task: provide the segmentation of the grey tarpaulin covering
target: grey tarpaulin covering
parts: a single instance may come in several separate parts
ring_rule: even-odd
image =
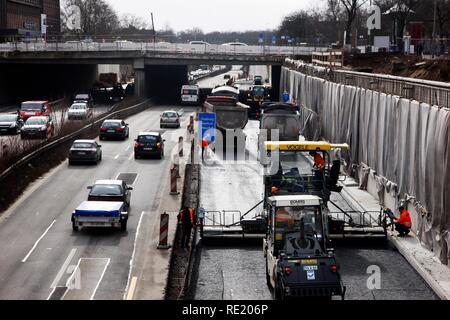
[[[303,133],[307,139],[315,140],[322,138],[335,143],[348,142],[351,147],[348,161],[351,166],[365,164],[376,172],[377,180],[377,190],[379,194],[395,192],[399,196],[412,195],[415,199],[414,204],[421,214],[418,234],[423,243],[435,252],[442,262],[447,263],[450,257],[450,165],[449,110],[373,91],[330,82],[318,78],[307,76],[296,71],[282,68],[280,91],[287,90],[302,108],[301,117],[304,127]]]

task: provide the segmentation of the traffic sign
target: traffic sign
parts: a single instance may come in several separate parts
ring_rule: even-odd
[[[276,35],[272,35],[272,44],[276,44]]]
[[[199,125],[199,138],[200,142],[204,137],[209,143],[213,143],[215,140],[216,118],[216,114],[214,113],[199,113],[198,117]]]
[[[264,39],[265,37],[263,32],[260,32],[259,35],[259,40],[258,38],[259,43],[263,43],[264,41]]]

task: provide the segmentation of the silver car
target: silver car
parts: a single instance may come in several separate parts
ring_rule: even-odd
[[[181,118],[179,114],[175,111],[167,111],[163,112],[160,118],[160,126],[161,128],[165,127],[169,127],[180,128],[181,124]]]
[[[90,118],[92,115],[92,110],[88,105],[87,103],[82,103],[79,102],[72,104],[68,111],[68,119],[71,120],[75,120],[77,119],[82,120]]]

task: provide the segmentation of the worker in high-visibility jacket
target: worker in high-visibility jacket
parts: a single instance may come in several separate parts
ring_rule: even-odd
[[[181,240],[181,247],[186,248],[188,248],[190,240],[192,228],[193,227],[195,223],[194,216],[194,210],[191,208],[185,207],[179,212],[178,221],[181,226],[182,233]]]
[[[395,228],[401,238],[402,237],[408,235],[410,231],[412,226],[411,219],[409,212],[407,211],[405,207],[401,206],[399,208],[400,215],[399,218],[394,218],[395,224]]]
[[[202,150],[202,161],[204,158],[205,153],[209,146],[209,142],[208,142],[207,138],[203,137],[205,138],[202,138],[201,142]]]

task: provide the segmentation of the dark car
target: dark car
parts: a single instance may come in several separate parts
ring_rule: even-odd
[[[22,128],[20,133],[22,139],[29,138],[48,139],[53,136],[54,132],[54,126],[53,122],[50,117],[42,116],[35,117],[30,117],[25,123]]]
[[[124,202],[126,205],[126,209],[128,210],[130,206],[131,194],[132,187],[127,186],[125,182],[121,180],[97,180],[93,186],[89,186],[88,188],[90,192],[88,196],[88,201],[103,201]]]
[[[262,85],[262,76],[254,76],[254,85]]]
[[[181,124],[180,118],[179,114],[175,111],[166,111],[161,114],[160,121],[160,128],[167,127],[169,127],[180,128]]]
[[[135,144],[134,149],[135,159],[138,159],[144,156],[156,156],[160,159],[164,157],[164,144],[165,140],[162,137],[160,133],[156,132],[143,132],[138,135],[137,139],[135,139]]]
[[[107,139],[120,139],[124,140],[128,138],[129,136],[129,127],[127,123],[126,123],[122,120],[105,120],[102,125],[100,129],[100,140]]]
[[[102,160],[102,151],[101,146],[94,140],[75,140],[69,152],[69,164],[72,164],[76,162],[93,162],[97,163]]]
[[[19,134],[22,126],[23,126],[23,120],[21,120],[19,115],[16,113],[12,114],[0,114],[0,134]]]

